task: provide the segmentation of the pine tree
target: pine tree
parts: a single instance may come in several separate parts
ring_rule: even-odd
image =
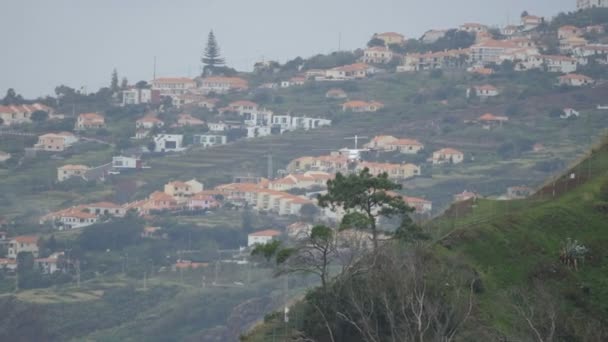
[[[110,88],[112,91],[113,93],[118,92],[119,88],[119,83],[117,71],[115,68],[112,73],[111,80]]]
[[[219,66],[223,66],[225,64],[225,60],[220,55],[220,49],[215,37],[213,31],[210,31],[208,38],[207,45],[204,51],[203,56],[201,60],[204,65],[203,74],[212,74],[215,68]]]
[[[127,89],[128,85],[128,79],[125,77],[123,77],[121,83],[120,89],[123,90]]]

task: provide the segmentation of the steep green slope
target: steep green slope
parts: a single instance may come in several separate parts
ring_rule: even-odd
[[[594,317],[605,323],[608,317],[608,215],[605,209],[605,190],[608,183],[608,146],[605,142],[601,147],[593,151],[592,155],[567,172],[563,177],[549,183],[530,199],[515,201],[493,201],[481,200],[471,206],[472,212],[462,217],[451,218],[443,217],[436,223],[438,227],[455,227],[440,242],[448,251],[465,257],[481,275],[486,291],[479,296],[481,307],[486,319],[493,325],[509,330],[512,326],[508,309],[508,293],[518,288],[540,283],[553,293],[564,314],[573,318],[575,323],[584,325],[589,317]],[[576,240],[590,250],[577,271],[560,263],[560,251],[568,239]]]

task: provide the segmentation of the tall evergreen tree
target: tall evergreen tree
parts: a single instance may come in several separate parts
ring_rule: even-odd
[[[123,90],[127,89],[128,85],[128,79],[125,77],[123,77],[121,83],[120,89]]]
[[[118,92],[119,90],[119,83],[118,74],[116,69],[114,69],[112,73],[111,80],[110,88],[112,91],[113,92]]]
[[[203,75],[213,74],[215,68],[221,66],[225,65],[225,60],[221,57],[220,53],[220,49],[212,29],[208,36],[208,41],[201,60],[204,65],[203,71]]]

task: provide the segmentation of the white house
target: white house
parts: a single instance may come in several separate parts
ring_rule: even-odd
[[[164,126],[164,122],[156,117],[151,115],[143,117],[143,118],[136,120],[136,128],[139,129],[151,129],[156,127],[159,128]]]
[[[521,18],[521,23],[525,31],[530,30],[531,30],[537,27],[543,23],[544,22],[544,18],[532,15],[528,15]]]
[[[247,80],[241,78],[235,77],[224,77],[215,76],[202,79],[201,84],[201,89],[204,93],[208,93],[212,92],[217,93],[226,93],[230,91],[242,91],[248,89],[248,84]]]
[[[498,96],[499,92],[497,88],[491,85],[488,84],[484,85],[475,86],[471,89],[467,89],[467,97],[471,96],[470,95],[471,90],[475,91],[475,94],[479,97],[484,98]]]
[[[79,165],[67,164],[57,168],[57,179],[60,183],[72,177],[79,177],[85,179],[85,175],[88,170],[89,172],[89,167],[85,165]]]
[[[250,247],[261,244],[265,244],[273,240],[278,238],[282,233],[280,231],[274,230],[268,229],[270,230],[265,230],[252,233],[248,235],[248,247]]]
[[[18,236],[11,239],[8,244],[8,250],[7,257],[10,259],[16,259],[19,253],[24,252],[30,252],[37,258],[39,250],[38,245],[38,236]]]
[[[573,58],[567,56],[555,55],[547,55],[542,57],[548,72],[569,73],[575,72],[577,69],[577,60]]]
[[[179,134],[161,134],[154,136],[154,141],[155,145],[154,152],[176,152],[185,150],[183,143],[183,135]]]
[[[36,103],[31,105],[12,105],[6,106],[0,105],[0,116],[3,125],[21,124],[22,123],[31,122],[31,114],[36,111],[42,111],[47,112],[49,116],[53,115],[53,111],[51,108],[41,104]]]
[[[194,135],[194,144],[201,145],[204,147],[209,147],[219,145],[223,145],[227,143],[227,138],[225,135],[209,134],[202,134],[198,135]]]
[[[141,169],[143,166],[141,159],[134,157],[118,156],[114,156],[112,159],[112,167],[115,169]]]
[[[271,127],[265,126],[248,126],[246,127],[247,133],[247,138],[253,138],[267,136],[271,135]]]
[[[371,47],[364,50],[364,54],[361,59],[363,63],[383,64],[390,63],[394,56],[394,54],[388,47],[376,46],[375,47]]]
[[[173,96],[180,95],[184,94],[190,90],[196,88],[196,83],[193,79],[184,77],[169,77],[165,78],[158,78],[152,81],[152,90],[157,90],[160,96]]]
[[[132,105],[154,103],[158,103],[160,100],[160,91],[144,88],[143,89],[137,88],[130,88],[132,89],[122,90],[122,105]]]
[[[608,0],[577,0],[577,9],[585,9],[597,7],[608,7]]]
[[[462,152],[452,148],[444,148],[437,151],[433,152],[432,159],[432,164],[441,164],[448,163],[455,164],[462,163],[464,159],[464,155]]]
[[[326,75],[324,76],[328,79],[339,80],[344,80],[361,79],[373,74],[376,69],[364,63],[357,63],[355,64],[341,66],[326,70]]]
[[[426,32],[425,32],[421,38],[422,42],[426,44],[431,44],[446,36],[447,30],[430,30]]]
[[[562,119],[566,119],[571,118],[571,117],[576,118],[580,116],[580,113],[574,109],[572,108],[564,108],[563,110],[563,114],[560,115],[561,120]]]
[[[595,82],[594,81],[593,79],[587,76],[578,74],[568,74],[559,77],[558,82],[559,85],[566,85],[576,87],[591,85]]]
[[[470,57],[472,62],[485,64],[492,63],[500,63],[500,56],[518,49],[520,48],[515,42],[506,40],[498,40],[488,39],[474,45],[470,49]]]
[[[117,204],[109,202],[99,202],[95,203],[92,203],[81,206],[89,213],[97,216],[106,215],[117,217],[122,217],[126,215],[126,209],[123,207]]]

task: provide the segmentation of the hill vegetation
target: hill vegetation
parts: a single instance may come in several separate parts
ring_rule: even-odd
[[[270,339],[288,328],[289,334],[319,341],[452,340],[471,340],[604,341],[607,337],[608,307],[606,247],[608,240],[606,201],[608,185],[608,143],[604,143],[562,177],[550,181],[531,198],[516,201],[474,200],[457,204],[425,228],[435,237],[431,243],[418,242],[413,244],[393,243],[383,246],[380,252],[365,256],[357,265],[338,276],[326,289],[313,290],[290,311],[293,318],[288,325],[277,319],[270,319],[251,333],[244,341],[262,341]]]

